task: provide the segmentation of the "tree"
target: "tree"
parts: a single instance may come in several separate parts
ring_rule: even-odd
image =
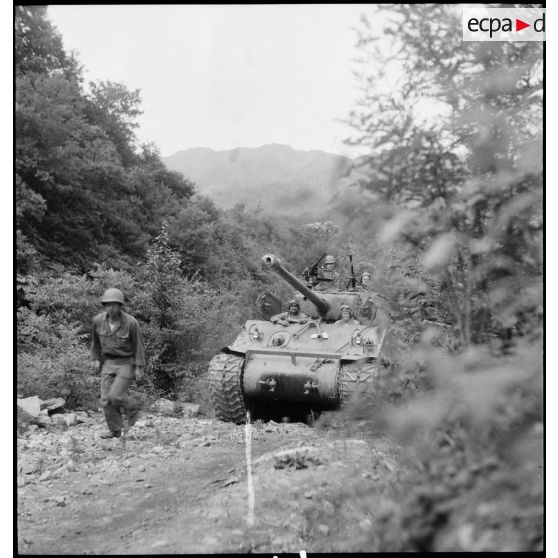
[[[142,112],[140,108],[141,101],[139,88],[131,92],[121,83],[98,81],[100,82],[89,82],[90,92],[87,96],[91,103],[88,103],[86,112],[91,121],[100,126],[114,144],[123,162],[126,166],[135,162],[135,154],[134,149],[135,135],[134,131],[138,126],[136,119]]]
[[[181,371],[179,350],[182,345],[180,341],[181,333],[178,327],[178,323],[181,313],[184,289],[184,281],[180,272],[180,256],[170,247],[166,220],[164,221],[160,231],[148,251],[146,265],[141,274],[141,281],[143,285],[144,308],[139,313],[149,317],[146,330],[147,348],[150,355],[149,371],[153,378],[155,386],[163,390],[176,391],[180,383]]]
[[[16,7],[16,177],[18,269],[22,273],[30,270],[39,263],[56,263],[86,271],[95,261],[124,267],[144,257],[151,236],[157,233],[163,219],[180,211],[194,191],[194,185],[180,174],[166,169],[157,151],[151,146],[136,150],[134,131],[140,111],[139,91],[130,91],[122,84],[107,82],[92,83],[88,95],[83,91],[81,71],[74,59],[66,55],[60,35],[47,19],[45,7]]]
[[[389,491],[387,509],[379,514],[368,542],[378,551],[502,550],[504,538],[508,550],[540,550],[542,546],[542,485],[535,472],[542,464],[542,366],[542,153],[542,48],[540,43],[470,43],[461,41],[461,13],[454,5],[381,5],[390,18],[379,35],[364,17],[358,37],[361,96],[349,119],[355,133],[349,140],[369,149],[354,167],[356,190],[340,207],[352,223],[342,231],[376,273],[376,283],[394,304],[394,330],[402,337],[399,368],[377,379],[378,387],[388,386],[398,398],[375,412],[372,429],[375,435],[382,422],[386,433],[400,441],[408,463],[407,479],[398,476],[397,488]],[[488,525],[491,513],[480,521],[475,514],[491,501],[506,501],[506,519],[497,512],[499,538]],[[425,101],[439,109],[435,118],[420,117]],[[377,509],[377,494],[362,495],[363,507]],[[380,48],[389,42],[390,51]]]
[[[423,256],[422,262],[429,272],[437,276],[462,346],[486,342],[492,333],[502,334],[512,326],[519,326],[522,316],[536,309],[541,276],[542,192],[542,104],[542,52],[540,43],[467,43],[460,40],[461,13],[450,5],[378,7],[393,14],[383,33],[392,38],[393,52],[382,51],[367,19],[363,18],[358,44],[361,53],[361,97],[349,120],[356,133],[348,141],[368,146],[369,154],[360,158],[355,166],[356,181],[362,191],[372,195],[350,211],[365,224],[377,218],[388,224],[379,238],[391,242],[405,242]],[[435,121],[419,119],[419,106],[427,99],[441,111]],[[402,74],[395,87],[381,87],[382,77],[395,68]],[[369,68],[370,59],[379,66]],[[501,297],[504,289],[510,297]]]
[[[15,6],[15,37],[14,54],[16,74],[60,75],[70,79],[76,79],[79,75],[79,69],[76,61],[72,56],[68,56],[64,49],[61,36],[47,18],[47,6]]]

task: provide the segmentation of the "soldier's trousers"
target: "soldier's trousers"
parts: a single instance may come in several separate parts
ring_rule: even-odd
[[[101,375],[101,401],[104,411],[106,422],[110,431],[121,431],[123,422],[122,412],[128,414],[142,405],[142,400],[129,394],[128,389],[131,382],[135,377],[133,364],[122,363],[117,360],[108,359],[103,363]]]

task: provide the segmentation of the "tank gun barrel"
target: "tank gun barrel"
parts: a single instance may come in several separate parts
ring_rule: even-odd
[[[272,254],[266,254],[262,259],[262,267],[266,270],[271,270],[275,272],[294,288],[304,295],[309,300],[315,305],[321,315],[327,314],[330,306],[328,302],[314,291],[306,286],[303,282],[293,275],[282,266],[281,261],[278,257]]]

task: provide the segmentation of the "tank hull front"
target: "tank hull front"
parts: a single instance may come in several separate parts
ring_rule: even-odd
[[[270,350],[247,351],[243,379],[243,389],[245,396],[251,399],[262,399],[304,403],[308,403],[313,405],[334,406],[339,404],[339,393],[338,378],[340,367],[340,360],[331,355],[320,355],[303,353],[299,351],[290,353]]]
[[[287,406],[291,403],[300,408],[318,409],[342,407],[356,395],[374,396],[379,372],[387,363],[383,350],[385,330],[380,324],[336,323],[319,318],[286,325],[265,320],[248,320],[233,342],[212,359],[209,368],[210,387],[217,417],[228,422],[241,422],[245,420],[246,411],[260,404],[269,409]]]

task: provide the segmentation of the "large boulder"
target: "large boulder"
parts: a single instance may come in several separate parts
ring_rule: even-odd
[[[37,460],[27,456],[22,456],[18,461],[18,473],[21,475],[32,474],[36,472],[39,468],[39,464]]]
[[[17,400],[17,406],[31,417],[36,418],[40,414],[41,408],[41,402],[40,397],[34,396],[26,398]]]
[[[50,413],[58,411],[63,408],[65,404],[65,400],[62,398],[52,398],[47,400],[46,400],[41,403],[41,410],[46,410]]]

